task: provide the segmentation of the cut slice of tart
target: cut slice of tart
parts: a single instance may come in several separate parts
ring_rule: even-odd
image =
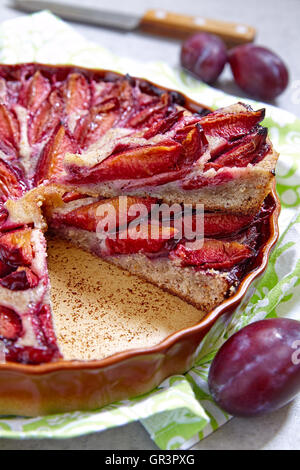
[[[258,211],[263,201],[269,192],[274,176],[274,170],[278,156],[274,150],[267,136],[267,130],[259,125],[264,116],[264,110],[255,111],[241,103],[219,110],[202,117],[194,115],[182,110],[173,111],[164,121],[155,123],[151,128],[137,129],[116,127],[107,131],[96,143],[76,154],[65,153],[64,163],[67,174],[62,178],[62,182],[69,184],[88,194],[108,197],[127,194],[142,197],[149,195],[162,199],[169,204],[178,203],[204,204],[206,209],[233,212],[254,213]]]
[[[46,243],[42,231],[28,226],[23,226],[7,231],[0,231],[0,335],[1,351],[4,355],[4,360],[32,364],[37,364],[54,360],[60,357],[52,322],[50,302],[49,282],[46,259]]]
[[[193,212],[189,215],[176,214],[176,218],[169,220],[163,217],[153,218],[154,199],[131,197],[117,197],[109,199],[84,198],[62,204],[59,208],[52,209],[47,215],[50,230],[58,237],[63,238],[80,247],[157,285],[180,297],[205,312],[209,311],[219,304],[227,297],[233,294],[242,279],[250,269],[257,254],[263,237],[265,220],[273,209],[266,204],[256,216],[213,213],[205,213],[202,227],[204,227],[204,239],[197,237],[188,241],[186,232],[178,233],[183,222],[187,225],[184,216],[192,219],[192,227],[198,215]],[[138,223],[129,218],[133,214],[139,213]],[[126,201],[126,212],[121,212]]]

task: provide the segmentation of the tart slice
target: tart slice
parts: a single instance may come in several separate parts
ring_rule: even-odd
[[[187,110],[174,110],[164,121],[158,121],[152,126],[137,129],[117,127],[109,130],[94,144],[76,154],[65,153],[64,163],[67,174],[61,180],[88,194],[108,197],[125,194],[143,197],[149,195],[160,198],[169,204],[178,203],[204,204],[206,209],[212,211],[216,210],[237,213],[256,213],[270,190],[277,157],[267,136],[267,130],[258,124],[264,119],[264,110],[253,111],[250,107],[240,104],[224,108],[202,117],[190,114]]]
[[[60,355],[56,340],[52,321],[50,301],[50,288],[47,267],[46,241],[41,228],[34,228],[32,223],[27,224],[25,219],[34,220],[32,216],[36,211],[32,211],[30,216],[21,200],[15,201],[10,200],[2,209],[0,217],[0,341],[2,360],[18,362],[29,364],[37,364],[58,359]]]
[[[250,269],[257,254],[266,230],[265,222],[267,217],[273,209],[267,202],[256,216],[213,213],[209,212],[202,215],[202,224],[198,224],[200,215],[193,211],[189,214],[183,215],[180,210],[170,219],[164,216],[164,212],[157,218],[155,211],[158,202],[154,199],[123,196],[109,199],[86,198],[64,203],[60,208],[54,208],[47,216],[50,229],[56,236],[66,239],[77,246],[94,254],[141,277],[178,296],[207,313],[227,297],[233,294],[242,279]],[[199,226],[205,232],[197,237],[197,230]],[[194,229],[192,240],[186,230]],[[140,215],[134,220],[131,216],[135,213]]]

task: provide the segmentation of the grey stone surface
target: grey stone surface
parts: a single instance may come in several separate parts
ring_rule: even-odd
[[[183,0],[129,0],[125,2],[118,0],[85,0],[85,4],[96,4],[128,12],[142,12],[149,8],[162,8],[185,13],[226,20],[248,23],[256,27],[258,31],[256,42],[272,49],[285,59],[290,71],[290,83],[288,89],[277,99],[277,105],[300,116],[300,66],[299,57],[300,37],[299,32],[300,2],[296,0],[252,0],[248,2],[237,0],[211,0],[207,1]],[[194,447],[199,450],[210,449],[278,449],[291,450],[300,448],[300,435],[299,431],[300,415],[300,396],[293,403],[274,413],[264,417],[248,419],[233,419],[219,430]],[[29,440],[21,441],[0,439],[0,450],[9,449],[109,449],[114,450],[157,449],[139,423],[133,423],[123,427],[74,439],[60,440]],[[180,43],[176,41],[164,40],[136,33],[125,33],[74,23],[74,27],[88,38],[108,48],[116,54],[133,57],[142,60],[162,60],[172,65],[178,65]],[[238,92],[231,79],[228,67],[217,86],[225,91],[237,94]],[[0,21],[18,16],[21,13],[7,7],[7,0],[0,0]],[[75,2],[82,4],[83,0],[67,0]]]

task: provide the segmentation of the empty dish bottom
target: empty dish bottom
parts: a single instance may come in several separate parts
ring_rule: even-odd
[[[48,257],[49,273],[52,287],[51,294],[56,334],[60,348],[65,360],[90,360],[101,359],[115,353],[131,349],[149,347],[157,344],[171,334],[184,328],[192,326],[199,322],[205,314],[176,297],[94,256],[79,249],[64,241],[51,238],[48,242]]]

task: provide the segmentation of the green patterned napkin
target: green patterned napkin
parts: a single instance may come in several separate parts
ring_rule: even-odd
[[[300,210],[300,120],[289,112],[267,105],[267,112],[264,124],[269,127],[270,135],[275,147],[281,154],[277,168],[277,188],[282,204],[280,219],[281,238],[271,256],[268,268],[247,305],[241,305],[230,320],[220,318],[199,346],[196,366],[186,374],[171,377],[150,393],[138,398],[124,401],[90,412],[80,411],[37,418],[9,417],[0,417],[0,437],[39,438],[46,437],[61,438],[81,435],[122,425],[134,420],[141,420],[151,437],[161,449],[188,448],[218,428],[230,418],[214,404],[207,388],[207,375],[210,363],[217,350],[229,336],[250,322],[266,317],[287,316],[300,320]],[[47,12],[43,12],[5,22],[0,27],[0,61],[7,63],[34,61],[46,63],[63,64],[67,63],[90,67],[111,69],[136,76],[142,76],[165,86],[177,89],[194,99],[213,107],[226,106],[238,100],[193,79],[180,70],[173,69],[161,62],[141,63],[131,59],[118,57],[94,43],[88,41],[59,19]],[[256,108],[266,106],[262,103],[252,102]]]

